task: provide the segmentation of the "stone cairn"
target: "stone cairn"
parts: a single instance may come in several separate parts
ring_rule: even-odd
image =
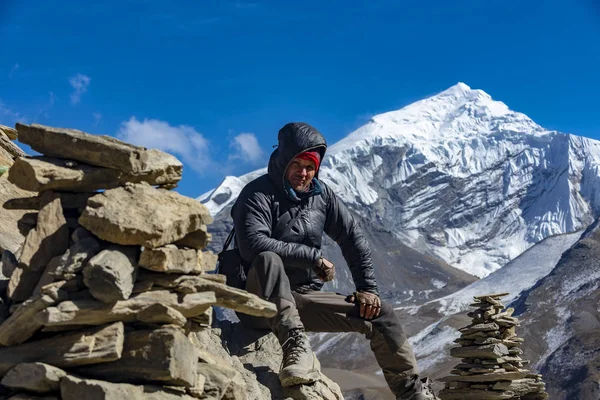
[[[460,363],[451,371],[451,375],[440,379],[446,383],[446,388],[439,393],[441,400],[487,400],[506,399],[541,400],[549,398],[541,375],[532,373],[523,367],[530,362],[519,357],[523,354],[521,347],[523,340],[516,335],[516,328],[519,324],[518,319],[512,316],[514,308],[506,308],[499,300],[509,293],[478,295],[470,306],[477,308],[467,314],[472,320],[472,324],[460,329],[461,337],[455,340],[460,346],[451,349],[451,356],[462,359]]]
[[[209,212],[201,203],[171,191],[182,177],[182,164],[170,154],[131,145],[107,136],[90,135],[76,130],[17,124],[17,131],[2,128],[44,156],[15,158],[7,173],[9,181],[25,190],[40,193],[37,197],[14,199],[11,205],[38,210],[36,227],[29,231],[18,253],[3,251],[2,272],[9,279],[0,293],[0,364],[0,399],[166,399],[244,399],[244,381],[235,370],[222,366],[194,344],[199,331],[210,329],[213,305],[256,316],[271,317],[276,313],[274,305],[242,290],[227,286],[223,275],[206,273],[215,267],[216,255],[204,250],[210,239],[206,225],[212,222]]]

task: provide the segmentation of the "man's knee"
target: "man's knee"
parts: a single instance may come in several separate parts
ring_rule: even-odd
[[[253,264],[267,265],[274,264],[279,264],[283,265],[283,261],[279,255],[273,252],[269,251],[265,251],[260,253],[259,253],[257,257],[254,259]]]
[[[253,261],[251,266],[260,276],[264,274],[270,275],[274,272],[283,271],[284,267],[283,262],[280,256],[273,252],[269,251],[265,251],[260,253]]]
[[[387,316],[394,315],[394,310],[390,303],[383,301],[381,301],[381,307],[380,316]]]

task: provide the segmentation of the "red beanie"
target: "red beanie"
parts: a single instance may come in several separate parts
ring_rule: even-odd
[[[314,162],[315,166],[315,170],[318,170],[320,162],[320,153],[316,151],[306,151],[295,157],[301,159],[302,159]]]

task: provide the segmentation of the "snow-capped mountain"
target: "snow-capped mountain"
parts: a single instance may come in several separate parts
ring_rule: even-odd
[[[383,227],[405,244],[422,253],[440,258],[452,266],[481,278],[498,269],[536,243],[549,236],[571,232],[584,228],[598,216],[600,209],[599,183],[600,142],[568,134],[545,130],[525,115],[511,110],[502,102],[496,101],[483,91],[470,89],[467,85],[460,83],[436,95],[412,104],[400,110],[377,115],[369,122],[329,148],[323,163],[320,175],[361,218],[364,223]],[[264,173],[264,169],[237,178],[227,177],[219,187],[199,198],[216,215],[232,204],[245,183]]]
[[[556,385],[546,379],[550,392],[555,396],[570,385],[577,385],[570,398],[576,398],[593,385],[600,367],[597,334],[600,319],[598,279],[598,228],[593,228],[578,242],[581,232],[600,217],[600,141],[544,129],[525,115],[511,110],[484,92],[459,83],[445,91],[399,110],[375,116],[368,123],[329,147],[320,174],[355,214],[372,249],[378,283],[385,299],[394,303],[416,352],[421,368],[434,378],[447,374],[456,362],[449,357],[449,349],[460,328],[470,323],[465,311],[472,296],[493,292],[510,292],[504,304],[513,300],[522,316],[526,355],[534,364],[532,368],[557,381]],[[342,335],[311,334],[311,342],[324,367],[337,368],[363,373],[376,373],[378,369],[365,340],[357,334]],[[215,221],[209,228],[213,236],[212,250],[219,250],[231,226],[230,208],[245,184],[267,171],[262,169],[237,178],[228,176],[219,187],[199,197],[213,213]],[[323,251],[339,267],[335,282],[326,289],[349,293],[353,285],[337,246],[326,238]],[[561,374],[563,364],[568,366],[568,374]]]

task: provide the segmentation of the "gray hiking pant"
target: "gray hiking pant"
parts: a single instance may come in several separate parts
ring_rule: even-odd
[[[383,302],[380,316],[370,321],[360,317],[358,305],[346,302],[344,296],[336,293],[315,291],[300,294],[291,290],[282,259],[274,252],[263,252],[253,262],[249,271],[246,290],[275,303],[278,311],[277,315],[269,319],[237,314],[244,325],[256,329],[270,329],[278,336],[280,343],[284,342],[290,329],[303,328],[309,332],[360,332],[370,341],[370,346],[392,392],[399,398],[409,398],[419,385],[417,364],[413,351],[401,326],[400,321],[389,303]]]

